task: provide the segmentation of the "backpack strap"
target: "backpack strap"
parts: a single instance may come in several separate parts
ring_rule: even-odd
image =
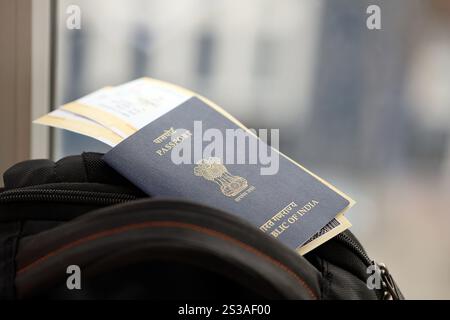
[[[39,297],[59,284],[68,299],[73,293],[63,288],[67,277],[66,268],[70,265],[78,265],[84,273],[92,278],[84,284],[92,287],[95,279],[128,261],[137,259],[155,262],[164,261],[166,269],[181,265],[195,265],[201,269],[216,273],[240,283],[243,287],[250,288],[267,298],[316,299],[320,297],[320,273],[303,258],[274,239],[259,231],[242,220],[218,210],[182,201],[164,200],[139,200],[122,205],[95,211],[44,233],[24,239],[21,244],[21,249],[17,256],[17,270],[16,285],[19,298]],[[160,272],[146,272],[141,278],[151,277],[154,281],[152,291],[158,293],[158,282],[162,277]],[[119,273],[122,280],[131,275],[125,273]],[[167,288],[166,283],[159,283],[160,288]],[[195,293],[196,288],[190,288]]]

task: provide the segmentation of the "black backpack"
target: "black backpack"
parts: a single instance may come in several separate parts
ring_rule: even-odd
[[[19,163],[4,173],[4,189],[0,189],[0,299],[218,299],[229,298],[256,299],[369,299],[403,298],[387,269],[372,262],[359,242],[348,230],[302,257],[244,221],[219,210],[174,199],[153,199],[140,191],[105,164],[98,153],[85,153],[80,156],[67,157],[55,163],[49,160],[36,160]],[[368,285],[369,270],[375,270],[380,279],[380,286],[371,290]],[[81,288],[68,286],[72,270],[79,270]]]

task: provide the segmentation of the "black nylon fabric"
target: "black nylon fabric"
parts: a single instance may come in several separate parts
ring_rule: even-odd
[[[118,204],[148,197],[105,164],[101,158],[102,154],[86,153],[80,156],[74,156],[62,159],[55,163],[48,160],[25,161],[14,166],[4,173],[5,190],[0,190],[0,299],[10,299],[15,297],[16,264],[17,250],[20,250],[19,243],[25,243],[46,232],[61,228],[74,219],[88,215],[94,210],[110,207]],[[306,282],[316,283],[318,298],[325,299],[378,299],[377,291],[367,289],[366,282],[368,265],[350,250],[338,241],[333,239],[299,259],[317,272],[319,278],[306,278]],[[89,294],[79,296],[78,298],[126,298],[118,292],[105,295],[103,290],[102,294],[98,294],[107,283],[103,280],[118,274],[126,279],[126,275],[134,270],[142,270],[142,265],[130,265],[129,268],[112,270],[103,278],[96,276],[91,279],[96,289]],[[141,294],[148,298],[146,288],[138,288],[130,284],[139,282],[129,274],[129,283],[125,280],[121,283],[125,291],[135,298]],[[42,298],[74,298],[64,294],[64,284],[50,292],[42,293]],[[213,275],[208,270],[203,270],[204,277],[213,283],[220,283],[225,288],[224,278]],[[84,192],[82,197],[55,196],[73,191]],[[202,288],[206,297],[214,297],[214,293],[206,294],[213,288],[205,284]],[[200,268],[190,273],[193,278],[201,277]],[[234,284],[225,291],[231,294],[233,290],[237,290],[239,285]],[[207,264],[214,260],[211,255],[209,260],[203,256],[202,261]],[[159,298],[171,298],[169,290]],[[252,298],[247,291],[241,298]],[[140,261],[145,265],[150,266],[152,261]],[[242,273],[241,277],[248,277],[249,273]],[[180,269],[173,265],[173,272]],[[189,286],[184,288],[187,295]],[[173,297],[182,298],[174,293]],[[46,196],[39,196],[43,191]],[[352,237],[351,233],[345,232]]]
[[[367,290],[366,282],[361,280],[353,274],[344,269],[324,260],[324,273],[326,281],[326,287],[323,293],[323,299],[331,300],[342,299],[343,296],[348,300],[374,300],[378,299],[375,290]]]
[[[15,279],[15,259],[21,228],[21,222],[9,222],[11,223],[0,224],[0,299],[12,300],[15,296],[15,287],[14,283]]]
[[[85,153],[80,156],[70,156],[55,162],[48,160],[31,160],[22,162],[15,165],[6,171],[3,175],[5,190],[57,183],[82,183],[87,182],[107,184],[128,187],[139,193],[141,193],[130,182],[118,174],[102,160],[102,154],[96,153]]]
[[[367,267],[365,263],[346,248],[342,246],[339,242],[334,241],[330,241],[325,243],[317,248],[313,251],[313,255],[321,257],[321,259],[326,261],[331,264],[338,266],[348,272],[356,278],[365,283],[367,276]],[[348,230],[347,233],[351,233]],[[311,257],[308,254],[307,257]]]
[[[59,182],[55,180],[57,180],[55,168],[56,164],[52,161],[48,160],[36,160],[32,161],[28,161],[17,164],[9,169],[3,174],[4,186],[4,190],[26,187],[27,186],[44,184],[54,182]]]

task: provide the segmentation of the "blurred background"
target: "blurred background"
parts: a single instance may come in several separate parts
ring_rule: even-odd
[[[196,91],[216,102],[251,128],[280,128],[281,150],[352,196],[358,203],[347,215],[354,225],[352,229],[375,260],[387,263],[407,298],[450,298],[450,77],[450,2],[402,0],[391,1],[321,0],[252,0],[240,1],[218,0],[59,0],[56,13],[57,19],[54,104],[54,108],[105,86],[117,85],[145,75],[174,83]],[[75,134],[55,130],[51,140],[54,159],[84,151],[106,151],[106,146]],[[81,10],[81,30],[70,30],[66,27],[67,7],[76,4]],[[368,6],[373,4],[381,8],[381,30],[369,30],[366,25]]]

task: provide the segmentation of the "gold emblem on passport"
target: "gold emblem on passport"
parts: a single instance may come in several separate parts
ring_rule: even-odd
[[[248,183],[247,180],[239,176],[234,176],[230,174],[225,166],[221,162],[219,158],[210,157],[210,158],[200,160],[194,169],[195,176],[203,177],[205,179],[214,182],[219,185],[221,191],[225,196],[229,197],[233,197],[237,195],[248,187]]]

